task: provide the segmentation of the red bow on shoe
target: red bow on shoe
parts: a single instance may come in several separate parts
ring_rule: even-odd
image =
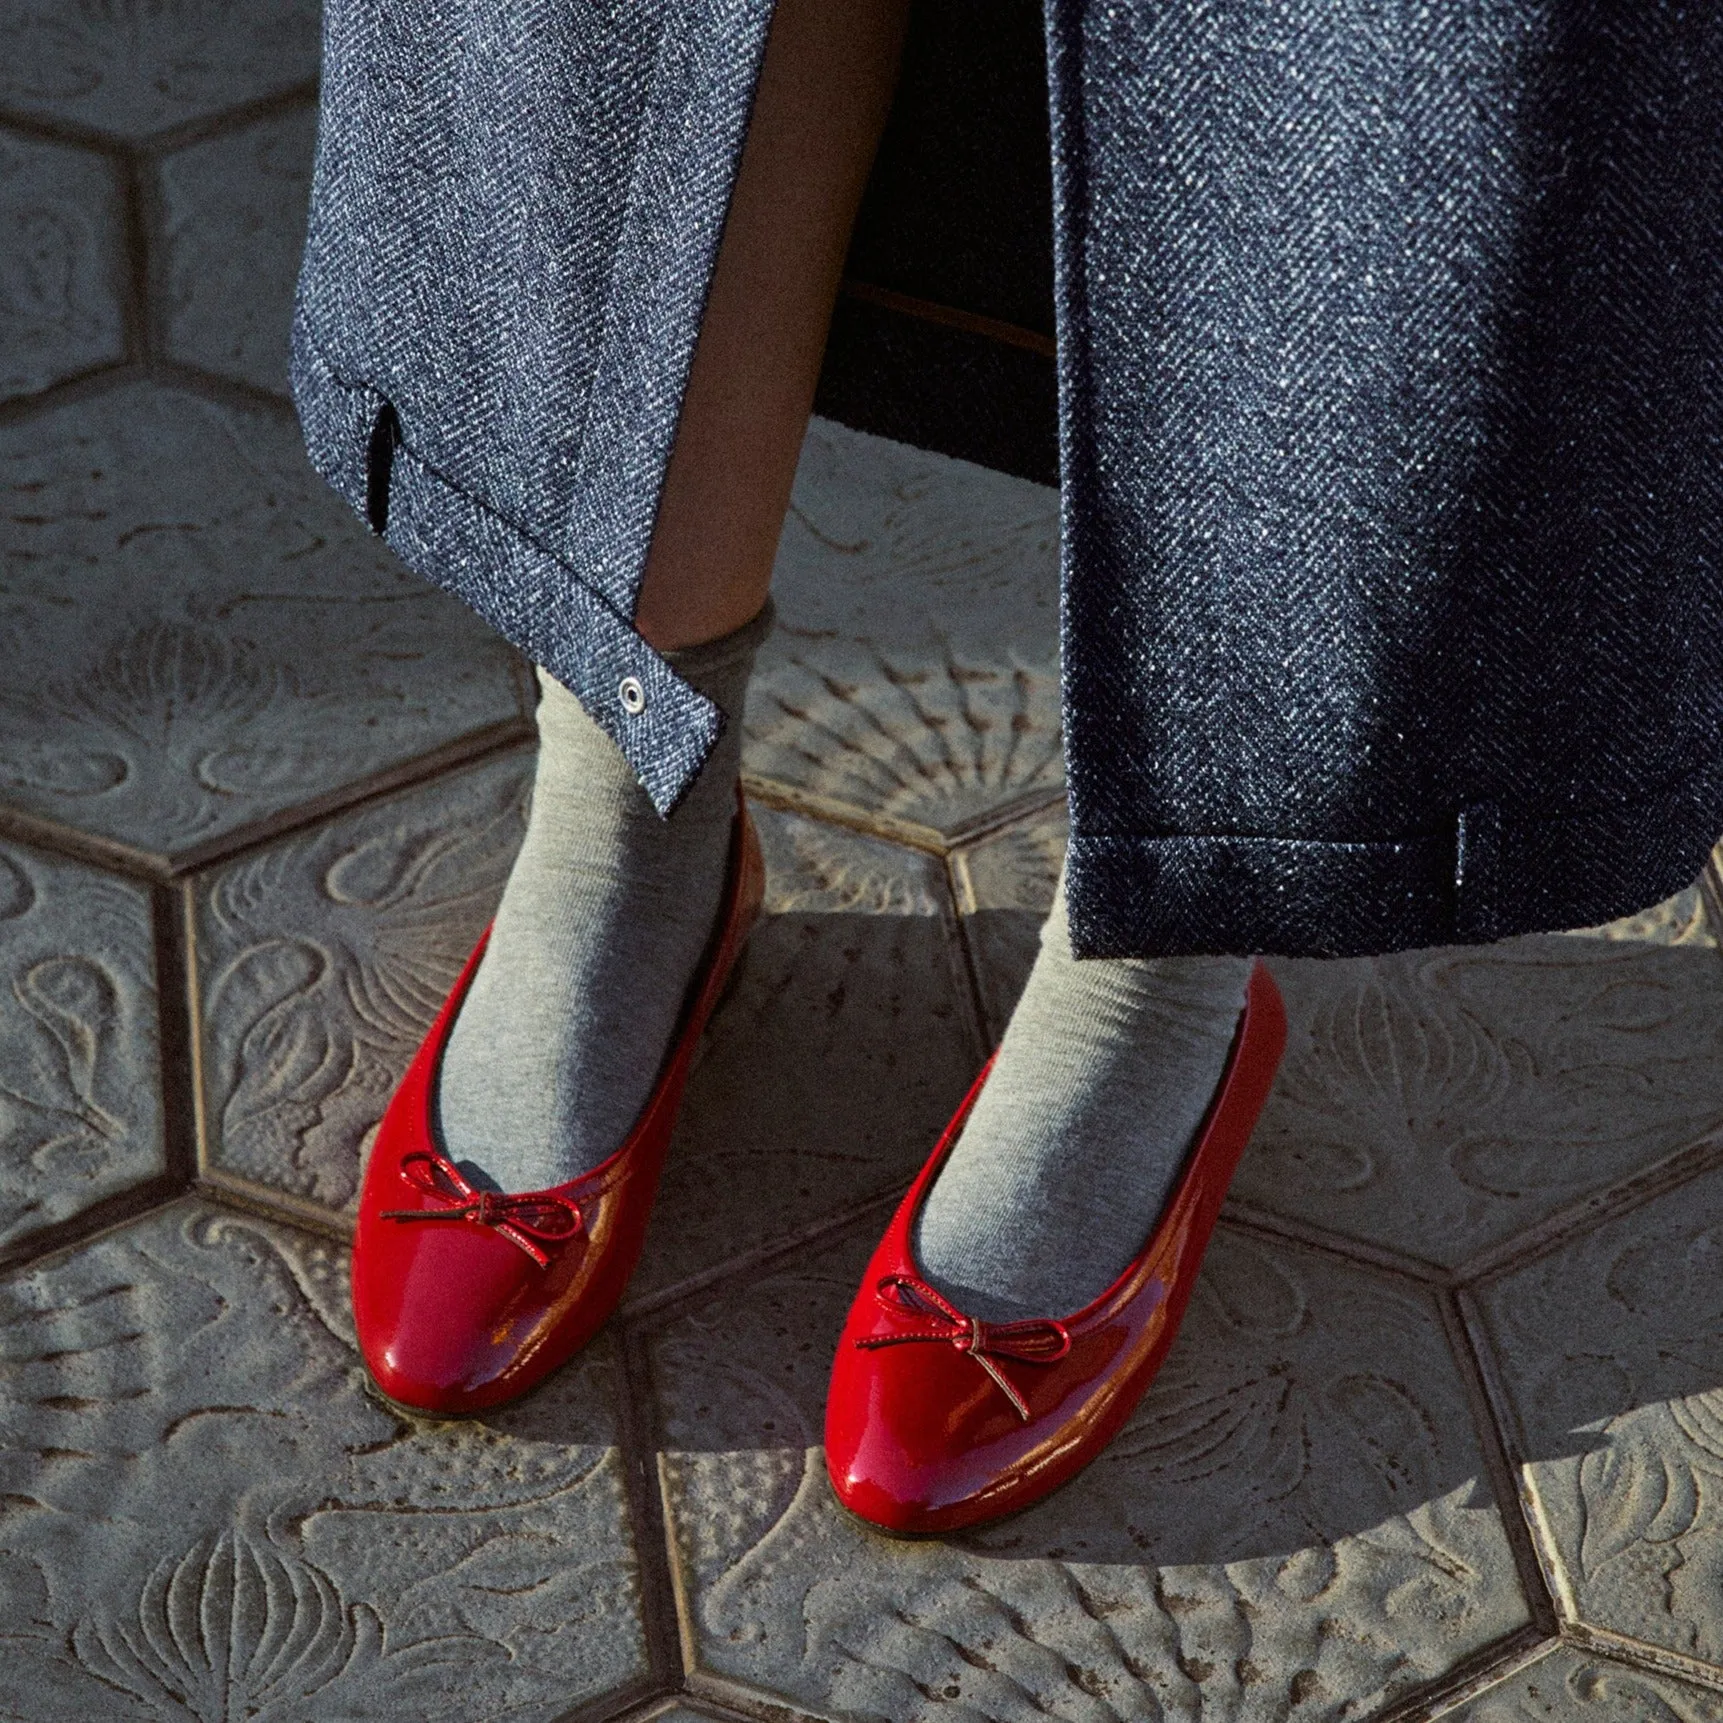
[[[469,1220],[492,1227],[528,1254],[541,1269],[549,1265],[549,1256],[540,1244],[560,1244],[578,1235],[584,1225],[578,1205],[568,1199],[548,1194],[507,1194],[482,1191],[470,1184],[454,1164],[434,1152],[414,1151],[402,1156],[401,1173],[411,1184],[447,1205],[441,1208],[406,1211],[382,1211],[380,1217],[408,1222]]]
[[[946,1342],[972,1357],[1004,1393],[1025,1422],[1031,1417],[1027,1402],[993,1362],[990,1354],[1032,1364],[1050,1364],[1064,1357],[1070,1349],[1070,1336],[1062,1322],[1043,1318],[991,1324],[959,1311],[928,1284],[914,1277],[894,1274],[884,1277],[875,1287],[878,1301],[899,1316],[910,1310],[929,1319],[929,1325],[905,1332],[859,1338],[855,1344],[863,1350],[914,1342]]]

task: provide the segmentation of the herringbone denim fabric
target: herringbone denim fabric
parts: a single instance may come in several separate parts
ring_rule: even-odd
[[[451,589],[576,694],[621,747],[656,803],[667,811],[687,788],[717,733],[720,715],[635,635],[630,620],[771,10],[768,0],[332,0],[325,6],[321,111],[312,209],[294,332],[294,389],[313,462],[414,569]],[[617,693],[628,676],[643,683],[645,710],[628,712]]]
[[[1719,591],[1723,410],[1723,8],[1649,0],[1452,0],[1410,7],[1355,0],[1051,0],[1065,535],[1064,675],[1073,836],[1069,893],[1074,942],[1085,955],[1258,950],[1336,955],[1591,923],[1659,899],[1693,878],[1723,823],[1723,591]]]
[[[1047,0],[1055,170],[1064,526],[1063,660],[1074,839],[1067,885],[1074,945],[1086,955],[1387,950],[1594,921],[1650,903],[1693,877],[1723,819],[1723,594],[1718,591],[1723,280],[1723,10],[1668,0]],[[685,790],[716,735],[717,714],[640,641],[629,623],[772,0],[328,0],[319,160],[295,334],[295,388],[313,459],[416,569],[451,588],[582,698],[665,809]],[[636,716],[617,697],[628,675],[648,694]]]

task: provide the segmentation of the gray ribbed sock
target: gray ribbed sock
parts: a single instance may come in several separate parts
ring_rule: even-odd
[[[651,1092],[720,907],[736,804],[743,699],[757,647],[771,627],[770,605],[752,623],[712,643],[667,656],[678,672],[726,713],[726,728],[694,785],[668,820],[659,817],[618,749],[566,689],[540,671],[540,750],[526,835],[504,892],[487,952],[450,1036],[440,1079],[439,1111],[446,1152],[505,1191],[535,1190],[564,1182],[602,1161],[624,1141]]]
[[[1028,984],[1013,1014],[989,1081],[921,1211],[915,1243],[923,1273],[956,1306],[987,1321],[1072,1314],[1104,1291],[1142,1248],[1167,1198],[1222,1073],[1242,1009],[1249,958],[1211,957],[1078,961],[1071,952],[1062,879]]]

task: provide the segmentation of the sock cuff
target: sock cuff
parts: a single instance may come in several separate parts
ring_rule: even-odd
[[[769,595],[761,610],[750,620],[731,632],[708,642],[663,653],[663,657],[680,676],[704,693],[706,679],[719,679],[739,665],[750,663],[775,624],[776,613],[773,601]]]
[[[737,694],[727,685],[739,668],[744,672],[743,688],[757,650],[775,626],[776,610],[770,596],[760,611],[748,622],[732,632],[711,641],[661,654],[678,675],[720,706],[727,716]],[[541,666],[533,666],[540,693],[539,707],[541,727],[547,708],[584,711],[580,700]]]

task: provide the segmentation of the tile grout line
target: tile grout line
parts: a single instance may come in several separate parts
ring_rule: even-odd
[[[703,1719],[710,1716],[714,1723],[753,1723],[747,1714],[735,1710],[710,1697],[692,1694],[685,1686],[673,1692],[649,1699],[617,1723],[654,1723],[668,1711],[680,1704],[691,1710],[698,1706],[697,1715]],[[803,1723],[804,1715],[784,1702],[776,1716],[775,1723]],[[808,1718],[805,1723],[817,1723],[814,1719]]]
[[[128,384],[148,380],[153,373],[141,358],[128,357],[117,361],[104,361],[63,377],[37,391],[14,396],[0,403],[0,427],[46,415],[58,407],[102,396]],[[121,291],[122,323],[127,321],[126,293]],[[124,186],[122,181],[122,205],[124,201]]]
[[[218,136],[241,131],[266,119],[316,103],[319,97],[320,81],[314,77],[262,96],[163,128],[140,139],[130,147],[146,155],[165,155]]]
[[[778,1261],[827,1236],[841,1231],[896,1204],[910,1181],[906,1179],[805,1225],[793,1233],[767,1241],[743,1253],[624,1305],[618,1315],[630,1327],[649,1324],[655,1328],[679,1317],[694,1299],[728,1292],[758,1277]]]
[[[42,117],[0,104],[0,129],[37,140],[104,155],[117,156],[131,147],[125,139],[95,128]]]
[[[1714,1666],[1638,1639],[1577,1620],[1563,1626],[1562,1640],[1571,1647],[1599,1657],[1619,1668],[1677,1679],[1708,1694],[1723,1692],[1723,1671]]]
[[[810,792],[756,775],[744,768],[739,777],[746,798],[774,810],[788,813],[933,856],[945,855],[945,841],[935,829],[887,815],[872,814],[817,792]]]
[[[312,1233],[332,1243],[350,1248],[355,1225],[351,1218],[293,1193],[255,1181],[221,1168],[203,1168],[190,1192],[203,1200]]]
[[[644,1678],[579,1703],[549,1719],[547,1723],[610,1723],[639,1716],[642,1712],[675,1700],[678,1690],[666,1688],[661,1684]]]
[[[208,1171],[208,1147],[211,1137],[211,1123],[208,1116],[207,1052],[201,989],[196,894],[189,879],[178,885],[184,983],[187,1007],[189,1072],[193,1125],[193,1174],[200,1185],[206,1182]]]
[[[298,432],[297,412],[290,398],[277,391],[234,377],[224,375],[187,361],[167,355],[164,330],[160,342],[163,351],[151,359],[148,375],[161,385],[240,411],[268,413]]]
[[[993,1031],[986,1005],[981,979],[981,964],[968,933],[974,916],[963,913],[962,904],[965,893],[955,872],[960,858],[956,851],[942,857],[947,893],[953,909],[953,932],[958,948],[959,959],[970,1005],[973,1025],[981,1059],[985,1060],[992,1049]]]
[[[642,1618],[650,1677],[656,1686],[665,1690],[682,1686],[686,1673],[686,1653],[669,1518],[661,1493],[659,1422],[646,1334],[625,1324],[613,1324],[620,1446],[629,1516],[634,1530],[640,1577]]]
[[[165,155],[210,138],[242,130],[274,115],[316,103],[319,95],[319,81],[315,78],[295,83],[271,94],[236,103],[211,113],[172,124],[134,140],[94,126],[48,118],[0,104],[0,128],[33,139],[100,154]]]
[[[151,1216],[162,1214],[196,1199],[196,1190],[156,1188],[141,1185],[85,1209],[66,1223],[40,1229],[14,1251],[0,1253],[0,1278],[55,1268],[74,1254]]]
[[[673,1604],[678,1652],[685,1689],[692,1689],[699,1672],[699,1651],[693,1599],[690,1595],[685,1569],[674,1548],[667,1455],[660,1449],[654,1452],[652,1481],[655,1491],[660,1524],[663,1531],[662,1549],[667,1566]]]
[[[154,345],[152,278],[153,177],[135,152],[129,150],[120,155],[121,209],[121,249],[124,277],[120,292],[126,361],[147,368]]]
[[[949,832],[753,773],[745,768],[740,775],[745,794],[765,806],[942,858],[1028,821],[1065,801],[1064,786],[1025,793],[993,810],[960,823]]]
[[[182,1190],[189,1188],[197,1174],[200,1113],[200,1097],[197,1085],[197,1011],[193,975],[189,905],[184,895],[162,885],[150,888],[157,987],[158,1075],[163,1111],[165,1170]]]
[[[251,823],[226,838],[180,852],[168,864],[175,879],[229,864],[289,836],[304,832],[332,818],[430,783],[463,768],[476,766],[537,740],[529,724],[517,715],[481,728],[359,780]]]
[[[967,1002],[966,1025],[973,1070],[979,1070],[992,1051],[990,1031],[971,954],[950,854],[940,859],[939,876],[944,895],[940,910],[946,952],[959,998]]]
[[[1690,1143],[1645,1168],[1580,1197],[1497,1246],[1481,1252],[1453,1271],[1454,1285],[1470,1287],[1506,1276],[1701,1176],[1723,1162],[1723,1132],[1717,1132]]]
[[[1433,1723],[1463,1704],[1554,1652],[1561,1645],[1558,1638],[1540,1633],[1535,1626],[1527,1625],[1470,1655],[1441,1677],[1375,1716],[1371,1723]]]
[[[168,887],[150,886],[148,892],[157,1045],[154,1077],[160,1110],[162,1171],[107,1196],[59,1222],[35,1229],[0,1249],[0,1274],[40,1264],[66,1251],[81,1247],[99,1235],[175,1203],[192,1189],[196,1173],[196,1130],[192,1088],[192,1043],[188,1016],[184,930]]]
[[[1488,1405],[1488,1425],[1499,1445],[1501,1458],[1508,1470],[1509,1492],[1518,1509],[1517,1519],[1538,1571],[1540,1593],[1548,1598],[1555,1622],[1554,1631],[1567,1638],[1574,1623],[1571,1600],[1566,1600],[1558,1553],[1549,1546],[1526,1472],[1524,1437],[1490,1332],[1489,1320],[1472,1287],[1457,1287],[1451,1295],[1454,1316],[1463,1345],[1454,1348],[1470,1370]]]
[[[1560,1632],[1561,1616],[1551,1579],[1540,1557],[1540,1548],[1520,1484],[1520,1472],[1514,1461],[1514,1449],[1490,1388],[1496,1376],[1493,1354],[1488,1363],[1467,1319],[1460,1289],[1448,1288],[1435,1292],[1448,1349],[1461,1381],[1479,1446],[1531,1620],[1530,1626],[1544,1639]]]
[[[843,1713],[815,1711],[793,1703],[769,1689],[755,1687],[734,1678],[697,1669],[690,1674],[689,1692],[695,1701],[727,1708],[733,1715],[753,1723],[827,1723],[834,1718],[848,1715]]]
[[[623,1476],[624,1512],[639,1573],[640,1622],[648,1666],[643,1676],[555,1715],[554,1723],[604,1723],[636,1717],[673,1702],[683,1690],[679,1659],[666,1651],[662,1602],[665,1580],[658,1557],[664,1546],[653,1519],[653,1494],[645,1476],[651,1441],[650,1402],[643,1418],[627,1336],[613,1322],[593,1344],[608,1344],[617,1420],[617,1453]]]
[[[1445,1288],[1454,1282],[1449,1270],[1433,1264],[1281,1214],[1229,1195],[1221,1211],[1220,1221],[1233,1230],[1299,1246],[1345,1262],[1349,1266],[1432,1287]]]
[[[420,788],[520,748],[524,754],[536,739],[529,719],[518,717],[502,720],[320,796],[237,828],[229,836],[171,856],[145,851],[32,814],[0,807],[0,839],[88,865],[109,873],[153,885],[176,885],[191,876],[237,861],[276,842],[398,794]]]

